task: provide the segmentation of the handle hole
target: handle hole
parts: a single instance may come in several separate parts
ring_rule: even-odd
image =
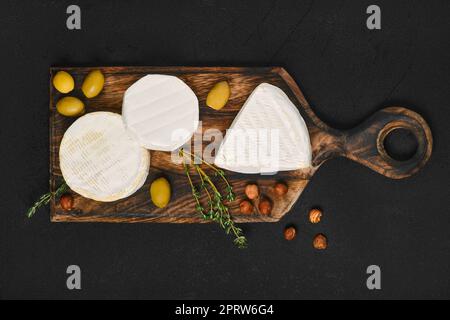
[[[384,137],[383,146],[388,156],[395,160],[400,161],[406,161],[412,158],[416,153],[418,149],[418,142],[416,137],[411,130],[403,128],[396,128],[391,131]]]

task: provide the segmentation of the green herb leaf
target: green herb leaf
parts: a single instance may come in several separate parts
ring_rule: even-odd
[[[196,202],[196,210],[202,214],[203,219],[209,219],[218,223],[224,230],[226,234],[233,234],[235,238],[233,243],[240,248],[244,248],[247,247],[247,240],[241,228],[236,227],[227,207],[223,200],[234,201],[235,197],[232,187],[225,176],[224,171],[207,162],[195,155],[180,149],[179,155],[183,157],[183,165],[192,190],[193,197]],[[209,211],[205,211],[201,205],[200,200],[200,191],[197,190],[193,184],[189,171],[188,163],[193,163],[201,182],[200,189],[205,192],[208,198]],[[213,176],[218,176],[226,183],[225,192],[226,192],[224,197],[215,184],[205,171],[199,165],[194,163],[195,158],[199,160],[214,171]]]
[[[35,214],[38,209],[48,204],[53,196],[56,198],[54,199],[58,198],[64,193],[70,189],[64,181],[58,188],[55,192],[49,192],[45,194],[44,194],[34,203],[32,207],[29,208],[26,214],[28,218],[30,218]]]

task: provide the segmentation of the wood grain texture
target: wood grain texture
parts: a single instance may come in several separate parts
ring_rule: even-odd
[[[297,84],[283,68],[275,67],[253,68],[229,67],[102,67],[90,68],[66,67],[50,69],[50,187],[53,192],[62,180],[58,155],[60,142],[65,131],[76,119],[64,117],[56,112],[56,102],[63,96],[54,89],[51,83],[52,76],[59,70],[69,71],[75,79],[76,89],[71,94],[83,100],[86,105],[86,112],[105,111],[121,113],[122,99],[125,90],[134,82],[149,73],[174,75],[182,79],[196,94],[199,100],[200,114],[203,132],[209,128],[219,129],[224,133],[254,88],[262,82],[267,82],[281,88],[298,108],[308,126],[313,152],[313,167],[308,169],[279,173],[273,176],[247,175],[226,171],[238,199],[228,204],[236,222],[276,222],[291,209],[315,172],[324,161],[339,156],[344,156],[360,163],[388,177],[397,179],[407,177],[418,171],[430,157],[432,149],[432,136],[428,125],[416,112],[400,107],[392,107],[380,110],[356,128],[346,131],[339,131],[331,128],[321,121],[313,112]],[[57,202],[51,201],[51,222],[146,222],[201,223],[205,222],[195,210],[194,202],[182,166],[172,162],[170,152],[151,151],[151,166],[149,175],[143,187],[130,197],[109,203],[104,203],[84,198],[75,193],[75,209],[69,212],[63,211]],[[418,142],[417,153],[409,160],[400,162],[389,157],[384,148],[383,141],[388,133],[398,128],[405,128],[414,133]],[[257,213],[250,215],[242,215],[239,211],[239,203],[245,198],[244,189],[247,182],[255,182],[259,184],[262,194],[270,198],[274,206],[270,216],[264,216]],[[150,182],[161,176],[167,177],[172,187],[172,198],[168,206],[162,210],[152,204],[149,195]],[[205,106],[206,95],[214,84],[222,80],[227,80],[231,88],[230,100],[222,110],[217,111]],[[84,98],[80,89],[84,76],[93,69],[101,69],[105,76],[105,87],[100,95],[92,99]],[[273,186],[278,181],[284,181],[289,187],[288,194],[279,197],[274,193]],[[207,145],[210,141],[203,141],[203,147]]]

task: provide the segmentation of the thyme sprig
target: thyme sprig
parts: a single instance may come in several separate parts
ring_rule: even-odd
[[[209,209],[207,213],[202,212],[202,215],[204,219],[210,219],[208,218],[214,215],[214,213],[213,200],[210,192],[208,189],[202,174],[201,173],[200,168],[199,166],[195,166],[197,172],[200,178],[201,182],[201,189],[204,190],[208,197],[208,203]]]
[[[193,183],[192,179],[189,172],[189,165],[185,162],[183,160],[183,166],[190,185],[192,194],[193,197],[196,202],[196,206],[195,207],[197,211],[203,215],[204,214],[202,204],[201,206],[200,199],[200,195],[197,189]]]
[[[179,154],[183,159],[183,166],[191,188],[193,197],[196,202],[196,209],[202,216],[206,220],[210,220],[216,222],[225,230],[226,234],[232,234],[234,237],[234,244],[241,248],[247,247],[247,240],[243,233],[243,230],[235,225],[228,208],[224,201],[232,201],[236,199],[231,185],[227,179],[224,172],[220,169],[209,163],[197,156],[182,149],[180,149]],[[193,165],[200,179],[200,190],[206,193],[208,201],[208,209],[206,210],[201,204],[199,191],[193,183],[189,169],[189,163],[196,159],[214,171],[215,175],[220,177],[226,183],[226,194],[224,198],[216,185],[210,177],[201,166],[193,161]],[[186,156],[189,161],[186,161]]]
[[[225,183],[226,184],[227,198],[228,201],[234,201],[235,199],[235,195],[233,192],[232,187],[229,182],[225,175],[224,171],[211,164],[200,157],[196,155],[186,151],[182,149],[180,149],[180,155],[187,155],[195,160],[195,159],[199,160],[202,164],[204,164],[210,168],[214,171],[215,176],[219,176]]]
[[[68,186],[64,181],[58,188],[55,192],[49,192],[45,194],[44,194],[34,203],[32,207],[29,208],[26,214],[28,218],[30,218],[35,214],[37,210],[43,206],[47,205],[50,201],[53,195],[56,198],[60,197],[62,194],[69,190]]]

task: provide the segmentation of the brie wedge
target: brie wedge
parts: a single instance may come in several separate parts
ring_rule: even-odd
[[[308,129],[299,111],[284,92],[279,88],[267,83],[261,83],[250,95],[227,131],[226,135],[220,146],[215,159],[215,165],[231,171],[251,174],[258,173],[267,174],[310,167],[312,154]]]
[[[141,78],[127,89],[124,96],[122,108],[122,114],[126,128],[137,140],[144,147],[151,150],[172,151],[180,147],[191,139],[198,126],[199,112],[198,99],[192,90],[181,80],[175,76],[152,74]]]
[[[59,153],[61,171],[65,181],[72,190],[87,198],[105,202],[112,201],[127,197],[139,189],[144,183],[148,175],[150,163],[150,153],[127,134],[121,115],[109,112],[93,112],[85,115],[76,120],[66,131],[61,142]]]

